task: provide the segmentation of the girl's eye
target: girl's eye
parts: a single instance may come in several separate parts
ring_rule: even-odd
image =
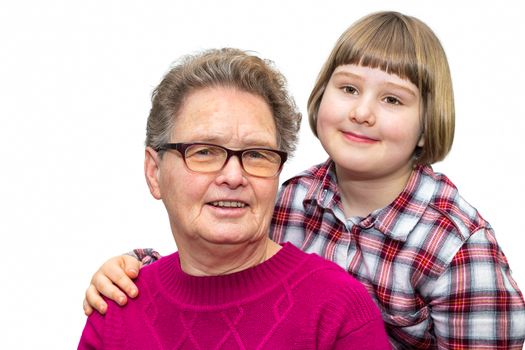
[[[385,97],[385,102],[389,104],[400,105],[401,103],[401,102],[398,98],[391,96]]]
[[[342,88],[343,92],[350,94],[357,94],[357,89],[355,87],[351,86],[345,86]]]

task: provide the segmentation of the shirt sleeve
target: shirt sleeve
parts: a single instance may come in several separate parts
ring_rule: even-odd
[[[498,349],[522,349],[525,336],[525,306],[523,297],[516,283],[512,278],[507,260],[496,241],[493,232],[488,229],[481,229],[473,234],[463,245],[454,257],[445,273],[436,280],[435,284],[426,289],[432,291],[429,296],[430,300],[431,316],[436,337],[438,348],[449,349],[469,349],[473,348]]]
[[[125,254],[133,257],[140,261],[144,266],[155,262],[161,258],[161,256],[158,252],[151,248],[138,248]]]
[[[306,193],[306,189],[292,180],[282,185],[278,194],[272,220],[270,233],[269,234],[271,239],[277,242],[290,242],[300,248],[306,239],[305,234],[305,214],[302,205],[302,201]]]

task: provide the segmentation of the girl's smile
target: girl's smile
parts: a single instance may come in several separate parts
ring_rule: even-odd
[[[347,140],[359,143],[373,143],[378,141],[377,139],[371,138],[360,134],[347,131],[343,131],[343,133]]]
[[[414,152],[417,146],[422,146],[424,142],[420,117],[420,93],[418,88],[410,81],[385,72],[377,68],[372,68],[355,65],[342,65],[335,69],[326,87],[319,109],[317,121],[317,130],[320,141],[327,152],[334,159],[339,171],[338,176],[375,179],[406,178],[410,175]]]

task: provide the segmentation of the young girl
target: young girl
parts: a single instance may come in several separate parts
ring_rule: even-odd
[[[291,242],[306,252],[314,252],[341,265],[365,285],[382,312],[393,348],[492,349],[521,349],[525,336],[525,304],[521,293],[511,275],[507,261],[495,238],[493,230],[477,211],[458,194],[458,190],[446,176],[433,172],[430,164],[444,159],[452,145],[454,130],[454,106],[451,78],[445,53],[433,31],[418,19],[394,12],[382,12],[369,15],[356,22],[342,34],[323,67],[308,101],[309,124],[330,157],[325,163],[313,167],[284,183],[277,201],[273,218],[273,239],[279,242]],[[108,261],[94,277],[86,298],[93,305],[104,305],[95,288],[125,304],[125,296],[112,285],[111,279],[132,296],[138,294],[128,276],[135,277],[138,264],[121,257]],[[91,312],[91,307],[86,305],[86,312]]]

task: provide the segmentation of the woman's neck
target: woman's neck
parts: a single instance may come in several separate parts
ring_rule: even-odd
[[[185,273],[195,276],[206,276],[225,275],[244,270],[255,266],[267,260],[277,253],[282,247],[267,237],[263,241],[255,242],[239,245],[215,244],[205,244],[198,247],[191,247],[185,250],[186,244],[181,244],[179,248],[179,255],[181,264],[181,268]]]
[[[361,177],[350,174],[336,165],[336,170],[338,186],[340,192],[343,209],[346,217],[365,217],[375,210],[383,208],[392,203],[404,189],[412,172],[412,165],[388,176],[373,178]]]

